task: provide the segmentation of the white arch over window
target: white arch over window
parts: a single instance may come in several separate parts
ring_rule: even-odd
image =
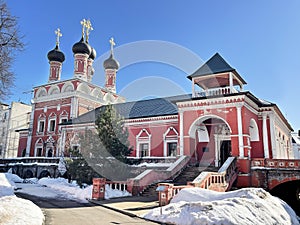
[[[62,93],[69,92],[75,91],[74,90],[74,86],[72,82],[68,81],[69,82],[66,82],[63,86],[61,90]]]
[[[40,114],[38,118],[37,129],[37,134],[42,135],[44,134],[46,122],[46,116],[43,112],[42,114]]]
[[[36,93],[36,97],[40,97],[47,96],[47,92],[45,88],[46,87],[40,87]]]
[[[142,129],[136,137],[136,157],[147,157],[151,156],[151,134],[146,130],[148,129]],[[142,136],[143,135],[145,136]]]
[[[35,148],[34,155],[36,157],[38,156],[39,157],[43,156],[44,152],[43,154],[44,143],[42,139],[43,138],[39,138],[36,142],[35,144]]]
[[[258,126],[255,120],[252,118],[250,121],[249,129],[250,141],[259,141],[259,133]]]
[[[52,85],[48,91],[48,94],[51,95],[60,93],[60,90],[58,86],[57,85],[53,85],[53,87]]]
[[[90,94],[91,92],[90,88],[86,83],[82,83],[78,85],[77,90],[86,94]]]

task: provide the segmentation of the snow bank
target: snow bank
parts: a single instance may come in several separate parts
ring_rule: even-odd
[[[4,174],[5,173],[0,173],[0,224],[11,225],[39,225],[43,224],[44,216],[40,208],[30,201],[16,197],[14,194],[14,190],[15,182],[20,182],[22,179],[17,176],[13,174],[8,173]]]
[[[71,199],[84,203],[88,203],[87,198],[91,198],[92,192],[92,188],[93,187],[89,186],[85,188],[80,188],[77,184],[76,182],[68,183],[68,180],[64,178],[43,178],[37,181],[38,185],[39,184],[58,191],[58,195],[62,198],[67,199]]]
[[[105,185],[105,199],[107,199],[121,197],[131,196],[131,193],[130,193],[126,191],[122,191],[114,189],[111,189],[109,185]]]
[[[68,180],[63,178],[43,178],[38,181],[39,186],[40,185],[46,186],[49,188],[59,191],[58,195],[62,198],[69,199],[73,199],[84,203],[89,201],[86,199],[91,199],[92,195],[92,185],[88,186],[85,188],[80,188],[77,184],[76,182],[68,183]],[[105,185],[105,199],[115,198],[120,197],[131,196],[130,192],[111,189],[109,185]]]
[[[158,208],[154,209],[144,216],[146,218],[162,222],[166,222],[183,225],[188,224],[221,224],[225,225],[234,224],[241,224],[245,225],[262,224],[266,225],[271,224],[300,224],[295,213],[287,204],[278,198],[271,195],[262,189],[258,188],[247,188],[225,193],[206,190],[198,188],[187,188],[182,190],[174,197],[169,205],[163,207],[162,215],[160,215],[160,209]]]

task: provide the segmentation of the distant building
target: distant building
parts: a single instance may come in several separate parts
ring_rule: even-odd
[[[0,115],[1,122],[0,125],[0,158],[10,158],[17,157],[19,141],[19,134],[16,130],[28,128],[30,119],[31,105],[28,105],[21,102],[12,102],[10,107],[5,104],[1,104]]]

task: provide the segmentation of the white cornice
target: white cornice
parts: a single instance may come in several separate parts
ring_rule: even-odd
[[[165,116],[151,117],[136,119],[125,119],[124,122],[128,125],[134,125],[151,124],[168,123],[177,123],[178,121],[178,115],[172,115],[170,116]]]

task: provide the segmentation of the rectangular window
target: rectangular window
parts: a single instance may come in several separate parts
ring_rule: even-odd
[[[142,143],[144,144],[140,144],[140,157],[145,157],[149,156],[149,147],[148,143]]]
[[[49,130],[50,132],[54,132],[55,130],[55,122],[57,121],[53,120],[50,120],[49,125]]]
[[[65,123],[69,120],[68,119],[64,118],[62,120],[61,118],[61,123]]]
[[[44,132],[45,121],[39,121],[38,133],[39,132],[40,133]]]
[[[209,152],[209,148],[207,147],[203,147],[202,150],[202,152]]]
[[[42,148],[37,148],[37,155],[38,157],[42,156]]]
[[[0,145],[0,155],[2,155],[2,145]]]
[[[168,143],[168,156],[176,156],[177,150],[177,142],[170,142],[172,143]]]

